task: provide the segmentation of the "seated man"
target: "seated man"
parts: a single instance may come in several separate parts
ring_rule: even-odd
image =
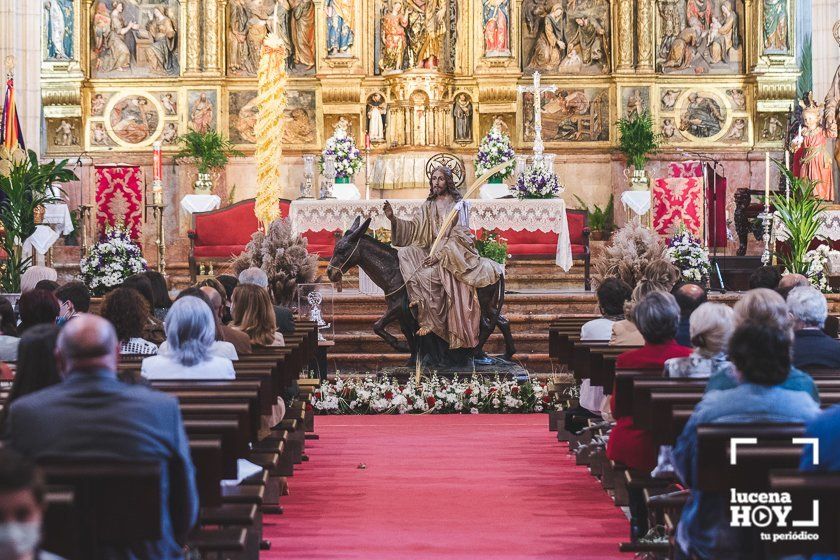
[[[116,380],[116,370],[119,345],[114,329],[108,321],[98,316],[83,314],[68,322],[60,332],[57,343],[56,357],[64,382],[21,398],[12,404],[6,426],[8,446],[35,460],[43,458],[95,458],[136,461],[157,460],[161,465],[162,519],[160,540],[136,542],[127,549],[112,550],[112,557],[146,559],[167,559],[184,558],[181,544],[196,521],[198,509],[197,493],[189,446],[176,399],[139,385],[127,385]]]
[[[794,288],[802,286],[811,286],[810,281],[802,274],[791,273],[783,276],[779,282],[776,290],[786,301],[789,294]]]
[[[90,306],[91,295],[87,287],[83,282],[77,281],[72,281],[63,285],[56,290],[55,294],[61,305],[58,321],[60,325],[82,313],[87,313]]]
[[[781,275],[777,267],[766,265],[757,268],[752,272],[749,278],[748,285],[750,290],[761,288],[765,288],[775,290],[778,286],[781,276]]]
[[[469,227],[467,206],[454,184],[451,170],[443,165],[434,170],[430,179],[430,193],[417,218],[407,220],[396,218],[390,204],[386,200],[383,211],[391,223],[393,245],[399,248],[399,265],[407,287],[410,305],[417,308],[418,335],[423,336],[433,333],[447,343],[450,349],[472,349],[478,345],[480,315],[481,311],[475,289],[496,283],[502,274],[500,263],[479,256]],[[432,246],[447,218],[455,208],[458,212],[457,218],[443,236],[434,253],[430,254]]]
[[[826,297],[816,289],[810,286],[801,286],[793,289],[788,295],[787,302],[789,310],[794,322],[794,334],[793,357],[794,366],[805,371],[816,368],[840,368],[840,341],[833,339],[824,333],[822,329],[828,315]]]
[[[675,338],[678,343],[687,347],[691,347],[690,324],[690,318],[692,313],[701,305],[707,301],[706,293],[704,288],[698,284],[694,283],[684,283],[675,288],[673,293],[680,309],[680,320]]]
[[[735,422],[752,423],[772,422],[783,423],[809,422],[818,414],[819,408],[812,398],[803,391],[786,390],[780,386],[786,379],[791,368],[790,359],[791,337],[789,331],[770,322],[745,322],[736,328],[729,345],[729,357],[742,378],[742,383],[732,390],[707,392],[696,407],[678,440],[673,452],[675,469],[684,484],[691,489],[691,497],[682,512],[677,531],[677,558],[697,558],[703,560],[759,557],[752,555],[744,556],[743,547],[749,544],[740,542],[737,528],[730,527],[728,497],[697,491],[697,426],[701,424]]]

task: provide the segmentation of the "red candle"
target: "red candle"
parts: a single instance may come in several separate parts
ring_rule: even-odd
[[[153,144],[153,179],[156,181],[162,181],[162,163],[161,144],[157,142]]]
[[[369,133],[366,133],[365,136],[365,148],[369,151],[371,147],[371,143]]]

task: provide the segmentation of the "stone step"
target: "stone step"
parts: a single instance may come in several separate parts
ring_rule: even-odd
[[[330,349],[331,353],[391,353],[395,350],[381,338],[370,331],[365,332],[337,332],[332,339],[335,343],[335,347]],[[548,352],[548,333],[546,328],[545,332],[521,333],[514,333],[514,340],[517,351],[524,353],[539,352]],[[485,351],[491,354],[504,354],[505,348],[503,336],[498,331],[491,335],[484,347]],[[401,340],[403,335],[391,332]]]
[[[551,322],[556,320],[560,315],[556,313],[539,314],[521,313],[504,313],[511,325],[511,329],[515,336],[524,332],[546,332]],[[348,315],[342,314],[334,316],[333,321],[336,333],[343,333],[356,331],[371,332],[374,323],[380,318],[382,314],[360,314]]]
[[[328,352],[328,366],[331,373],[336,371],[346,373],[375,373],[383,367],[391,367],[405,364],[409,358],[409,354],[395,353],[350,353]],[[557,368],[552,366],[551,361],[547,353],[524,353],[515,355],[513,361],[519,364],[533,374],[548,374],[557,372]]]

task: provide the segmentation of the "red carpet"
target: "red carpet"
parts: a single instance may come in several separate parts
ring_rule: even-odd
[[[628,521],[584,468],[576,466],[547,428],[544,414],[525,415],[318,416],[315,424],[321,440],[306,442],[310,461],[297,467],[295,476],[289,480],[291,495],[283,499],[285,514],[265,518],[265,537],[273,542],[272,551],[262,553],[260,558],[293,559],[327,558],[344,559],[394,559],[517,558],[586,559],[631,558],[617,553],[619,541],[628,537]]]

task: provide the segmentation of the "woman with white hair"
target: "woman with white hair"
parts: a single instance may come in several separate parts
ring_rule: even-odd
[[[231,360],[213,355],[212,348],[215,338],[216,322],[209,307],[201,300],[192,296],[187,296],[176,301],[169,310],[165,323],[165,330],[168,344],[165,354],[143,359],[141,367],[141,374],[144,378],[152,380],[184,379],[199,380],[234,379],[235,373]]]
[[[704,378],[723,372],[729,372],[732,367],[727,357],[728,342],[734,329],[734,311],[727,305],[709,302],[700,305],[691,315],[689,326],[690,338],[693,349],[692,354],[688,357],[668,359],[665,363],[665,374],[669,377],[681,377]]]
[[[21,275],[20,286],[20,292],[23,293],[33,290],[40,281],[44,280],[57,281],[57,273],[54,268],[37,265],[35,266],[31,266]]]

